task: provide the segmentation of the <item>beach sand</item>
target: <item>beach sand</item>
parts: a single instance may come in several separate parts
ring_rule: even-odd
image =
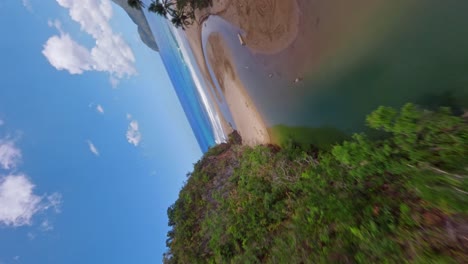
[[[242,137],[243,144],[250,145],[266,144],[270,142],[270,137],[264,122],[242,84],[237,75],[235,68],[231,63],[232,60],[230,52],[219,34],[211,34],[208,40],[208,47],[206,55],[211,65],[216,65],[214,69],[214,73],[220,84],[236,125],[237,129]]]
[[[296,0],[213,0],[213,7],[196,11],[196,22],[187,28],[185,32],[195,58],[205,78],[214,88],[214,83],[207,66],[207,56],[203,51],[201,35],[203,21],[211,15],[217,15],[244,30],[243,37],[247,46],[251,51],[261,54],[273,54],[285,49],[292,44],[298,35],[299,9]],[[245,144],[251,145],[271,143],[265,123],[238,77],[232,61],[230,52],[220,35],[214,33],[209,39],[211,54],[209,54],[210,63],[220,84],[238,130],[242,137]],[[216,90],[211,96],[221,100],[220,96]],[[227,129],[228,125],[225,121],[223,126]]]
[[[267,54],[274,54],[288,47],[296,38],[298,33],[299,13],[299,8],[296,0],[232,0],[230,1],[224,1],[224,11],[217,10],[217,14],[232,24],[242,29],[245,33],[243,37],[248,48],[255,52]]]

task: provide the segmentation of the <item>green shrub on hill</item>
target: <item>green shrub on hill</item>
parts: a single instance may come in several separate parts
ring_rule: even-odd
[[[468,180],[468,125],[465,119],[453,115],[445,107],[434,113],[408,103],[400,111],[382,106],[367,117],[369,127],[389,133],[384,139],[372,140],[361,133],[331,148],[312,148],[307,151],[294,144],[288,147],[266,146],[250,147],[239,145],[239,140],[233,140],[213,148],[196,164],[175,204],[168,209],[170,230],[167,241],[168,251],[164,257],[164,263],[406,263],[462,263],[468,259]]]

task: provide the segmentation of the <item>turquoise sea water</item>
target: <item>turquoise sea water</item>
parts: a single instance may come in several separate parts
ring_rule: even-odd
[[[197,71],[194,72],[193,64],[187,59],[187,53],[181,45],[181,41],[166,20],[153,14],[148,14],[147,18],[160,50],[160,55],[177,95],[202,151],[207,151],[210,146],[225,140],[225,135],[221,128],[215,113],[212,109],[209,99],[203,94],[203,79],[197,77]]]

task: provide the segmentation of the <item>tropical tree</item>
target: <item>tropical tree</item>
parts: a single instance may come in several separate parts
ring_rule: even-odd
[[[155,13],[159,15],[167,18],[168,10],[163,4],[158,1],[157,2],[153,2],[149,5],[148,10],[149,11]]]
[[[185,30],[184,24],[182,18],[178,16],[176,16],[171,18],[171,23],[177,28],[183,28],[181,29]]]
[[[171,21],[173,25],[177,28],[182,28],[184,31],[186,27],[192,24],[193,24],[193,20],[190,15],[189,15],[183,11],[179,10],[176,10],[172,15]]]
[[[163,6],[167,9],[172,9],[172,6],[176,5],[175,4],[175,2],[171,0],[162,0],[162,2]],[[157,0],[158,3],[161,0]]]
[[[195,9],[202,8],[207,6],[211,4],[211,0],[200,0],[196,1],[192,0],[179,0],[175,1],[171,0],[154,0],[148,7],[148,11],[159,15],[170,19],[171,23],[177,28],[181,28],[185,30],[186,26],[192,25],[195,20]],[[141,9],[145,7],[145,4],[140,0],[128,0],[128,5],[133,8],[137,9]]]
[[[137,9],[141,9],[145,7],[145,3],[144,5],[143,1],[139,0],[127,0],[128,5],[133,8]]]
[[[162,16],[166,18],[168,14],[172,16],[175,12],[174,8],[172,7],[176,4],[173,1],[169,0],[155,0],[157,1],[153,1],[148,8],[148,11],[155,13]]]

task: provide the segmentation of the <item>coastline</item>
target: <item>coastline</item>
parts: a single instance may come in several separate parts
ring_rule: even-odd
[[[226,100],[231,112],[238,131],[242,138],[243,144],[251,146],[270,143],[270,137],[265,123],[239,79],[236,71],[232,64],[232,55],[219,34],[211,34],[208,40],[208,50],[206,55],[211,65],[214,65],[214,73],[220,84]]]
[[[291,45],[298,35],[299,11],[297,0],[286,1],[282,0],[241,0],[237,1],[227,0],[215,0],[210,8],[195,11],[196,21],[184,31],[186,35],[194,56],[204,78],[215,88],[214,82],[208,70],[207,58],[215,71],[216,78],[220,81],[221,88],[232,115],[238,131],[247,145],[267,144],[272,141],[264,121],[236,73],[231,54],[220,35],[212,34],[209,38],[208,48],[217,51],[210,54],[204,54],[202,43],[202,23],[211,15],[217,15],[243,30],[246,45],[253,53],[268,54],[275,54]],[[222,119],[224,131],[232,131],[231,125]],[[209,92],[211,98],[221,98],[216,90]],[[223,116],[218,106],[217,108],[219,115]]]

